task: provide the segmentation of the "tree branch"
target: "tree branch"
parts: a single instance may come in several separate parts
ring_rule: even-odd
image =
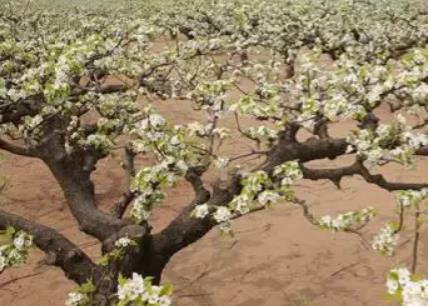
[[[235,194],[238,194],[240,189],[239,178],[235,176],[227,183],[223,184],[218,184],[215,186],[211,197],[209,197],[210,192],[197,192],[194,200],[182,210],[178,216],[163,230],[160,233],[153,235],[152,239],[153,247],[156,253],[162,254],[167,260],[177,252],[189,245],[197,241],[212,229],[217,223],[209,218],[199,219],[191,217],[191,213],[195,206],[201,204],[206,203],[212,206],[219,206],[224,205],[230,202]]]
[[[162,254],[168,258],[177,252],[200,239],[214,227],[216,223],[208,218],[202,219],[197,219],[190,216],[191,212],[197,204],[206,203],[211,206],[220,206],[228,204],[234,196],[240,193],[241,188],[239,175],[235,175],[228,180],[217,183],[214,188],[210,199],[209,194],[200,189],[201,184],[199,176],[193,177],[191,181],[196,192],[196,196],[194,200],[182,210],[180,214],[163,230],[160,233],[153,235],[152,243],[156,253]],[[277,166],[287,161],[293,160],[297,159],[304,162],[316,159],[329,158],[333,158],[346,153],[347,144],[345,139],[313,139],[300,143],[293,141],[293,137],[289,137],[285,135],[277,147],[272,150],[268,157],[267,164],[263,167],[263,171],[270,172]],[[202,192],[198,192],[199,188]]]
[[[0,138],[0,149],[2,149],[16,155],[19,155],[29,157],[35,157],[35,155],[29,148],[20,146]]]
[[[192,186],[194,190],[196,197],[200,199],[207,199],[205,202],[209,199],[211,195],[210,193],[205,187],[201,178],[203,174],[207,169],[204,167],[193,167],[188,170],[185,176],[185,178]]]
[[[122,218],[126,210],[129,205],[134,199],[137,194],[131,191],[131,180],[136,174],[135,166],[134,162],[135,154],[131,147],[125,147],[125,158],[124,162],[123,167],[126,171],[127,177],[127,187],[128,189],[122,196],[119,200],[114,209],[114,215],[118,218]]]
[[[12,226],[17,229],[22,230],[30,234],[34,237],[34,241],[38,248],[39,248],[47,254],[47,263],[61,268],[68,278],[79,284],[86,282],[87,280],[100,273],[99,269],[85,253],[69,240],[56,230],[46,226],[38,224],[34,222],[13,214],[0,210],[0,228],[5,228],[8,226]]]
[[[87,171],[83,170],[81,165],[74,160],[64,160],[60,162],[45,161],[48,165],[62,189],[68,205],[73,215],[79,224],[80,230],[99,239],[102,242],[117,232],[122,228],[130,223],[102,211],[97,208],[96,203],[93,183],[90,179],[90,174],[91,170]]]
[[[342,167],[334,169],[314,169],[308,168],[302,165],[301,166],[304,178],[314,180],[326,179],[331,181],[340,188],[340,183],[342,178],[348,176],[358,175],[362,177],[366,182],[377,185],[379,187],[389,191],[402,190],[418,190],[423,188],[428,187],[428,184],[418,183],[412,183],[390,182],[385,179],[383,175],[379,174],[371,174],[367,168],[363,165],[362,161],[357,160],[355,163],[350,166]]]
[[[169,258],[175,253],[201,238],[215,226],[215,222],[205,219],[196,219],[191,217],[190,213],[197,204],[207,203],[208,205],[217,206],[225,205],[231,201],[235,195],[239,194],[241,186],[239,176],[235,175],[227,181],[217,184],[214,188],[211,198],[207,197],[204,192],[198,193],[194,201],[184,208],[180,214],[160,233],[153,235],[152,243],[157,252],[165,255]],[[269,154],[265,165],[262,169],[269,173],[277,166],[287,161],[298,160],[302,163],[313,160],[326,158],[333,159],[341,155],[345,154],[348,145],[345,139],[310,139],[301,143],[294,141],[292,137],[283,137],[278,144]],[[401,183],[389,182],[380,174],[374,175],[369,172],[360,161],[350,166],[334,169],[310,169],[302,166],[302,170],[305,178],[314,180],[325,179],[329,179],[338,185],[342,177],[346,176],[359,175],[369,182],[387,190],[420,189],[428,186],[427,184],[411,183]],[[195,180],[193,184],[196,191],[199,185],[198,180]]]
[[[421,148],[417,150],[416,149],[415,155],[422,156],[428,156],[428,146],[426,146]]]
[[[328,138],[324,139],[316,139],[312,138],[302,143],[291,141],[287,138],[280,140],[278,145],[271,151],[268,157],[268,164],[264,170],[270,172],[275,167],[287,161],[298,160],[301,162],[306,162],[314,160],[327,158],[334,159],[339,156],[345,154],[348,145],[345,139],[332,139]]]

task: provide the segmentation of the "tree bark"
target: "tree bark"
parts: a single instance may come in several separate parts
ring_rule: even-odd
[[[97,277],[100,273],[100,268],[94,264],[88,256],[74,244],[54,229],[44,226],[10,213],[0,210],[0,228],[5,228],[8,226],[12,226],[17,229],[27,232],[34,237],[34,242],[37,246],[39,248],[47,254],[47,264],[58,266],[62,269],[67,277],[79,284],[82,284],[92,277]]]
[[[90,235],[94,236],[100,240],[103,241],[118,231],[128,223],[108,214],[100,211],[96,206],[94,186],[90,178],[90,171],[83,170],[81,164],[66,157],[65,159],[58,161],[47,160],[45,161],[61,187],[67,202],[73,215],[78,222],[81,230]]]

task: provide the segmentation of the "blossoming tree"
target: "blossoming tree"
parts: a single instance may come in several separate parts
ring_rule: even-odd
[[[171,287],[159,285],[163,269],[174,254],[200,239],[215,227],[226,233],[233,233],[233,220],[281,202],[300,206],[306,219],[321,229],[361,234],[360,230],[376,215],[372,207],[335,216],[314,216],[305,200],[295,197],[292,186],[296,180],[328,180],[339,186],[343,177],[360,176],[368,183],[397,194],[398,222],[387,223],[371,241],[372,248],[386,256],[392,256],[403,226],[405,212],[412,211],[416,222],[411,272],[403,267],[393,267],[387,281],[388,292],[405,305],[428,305],[428,284],[412,276],[416,269],[423,201],[428,195],[427,182],[392,182],[375,170],[392,162],[411,167],[419,156],[428,155],[428,137],[424,131],[427,122],[428,82],[428,10],[422,1],[343,0],[339,1],[245,1],[180,1],[144,2],[128,1],[125,8],[111,10],[49,10],[31,1],[0,2],[0,148],[13,154],[40,159],[46,164],[62,189],[69,208],[81,231],[99,240],[103,256],[95,261],[59,232],[21,216],[0,210],[0,225],[4,238],[0,247],[0,271],[22,262],[33,244],[46,253],[48,263],[62,269],[79,287],[69,295],[66,305],[171,305]],[[109,213],[97,208],[91,174],[100,160],[119,150],[123,151],[128,188]],[[152,210],[163,203],[165,190],[182,177],[194,188],[194,198],[161,232],[153,228],[150,221]],[[165,119],[150,101],[154,99],[167,99],[173,103],[192,102],[195,111],[203,113],[205,120],[178,125]],[[221,124],[221,117],[233,116],[236,131],[251,144],[247,152],[239,155],[226,155],[221,146],[232,131]],[[345,155],[354,160],[347,166],[318,169],[308,166],[308,162],[324,159],[332,160]],[[332,136],[331,125],[346,120],[354,126],[343,139]],[[202,176],[214,167],[222,169],[225,174],[210,188]],[[135,167],[134,159],[146,155],[152,163],[142,168]],[[331,63],[328,69],[321,68],[320,59],[328,57]],[[390,116],[382,119],[377,111],[389,108]],[[248,127],[241,122],[249,117],[254,124]],[[251,84],[250,88],[240,88],[243,80]]]

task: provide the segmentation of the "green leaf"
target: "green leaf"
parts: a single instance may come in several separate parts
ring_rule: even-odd
[[[80,286],[78,292],[82,293],[83,294],[88,294],[93,293],[96,289],[96,287],[91,280],[88,280],[88,281]]]
[[[169,284],[164,284],[160,292],[160,295],[163,296],[168,296],[172,295],[173,291],[173,285],[168,283]]]
[[[109,264],[109,256],[107,255],[105,255],[103,256],[96,261],[96,263],[97,265],[105,267],[106,266]]]

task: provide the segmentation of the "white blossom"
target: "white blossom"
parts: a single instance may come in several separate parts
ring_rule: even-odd
[[[8,227],[5,232],[5,238],[11,242],[7,243],[0,246],[0,272],[9,267],[15,266],[23,262],[26,258],[29,250],[33,244],[33,237],[25,232],[23,231],[17,231],[11,227]]]
[[[0,252],[0,272],[2,272],[6,267],[7,261],[6,263],[6,259]]]
[[[351,228],[353,225],[361,223],[366,222],[373,218],[375,214],[375,210],[371,207],[363,209],[359,211],[349,212],[342,214],[340,214],[335,217],[329,216],[329,215],[321,217],[318,221],[319,226],[323,229],[329,230],[334,232],[341,231],[345,231]]]
[[[115,241],[115,246],[119,248],[125,248],[129,246],[132,242],[132,240],[127,237],[123,237],[119,238],[119,239]]]
[[[228,165],[230,160],[226,157],[217,157],[217,159],[215,161],[215,166],[220,169],[223,168],[224,168]]]
[[[260,204],[264,206],[268,204],[272,204],[277,202],[281,197],[278,193],[272,191],[266,190],[259,194],[257,198]]]
[[[208,204],[201,204],[203,205],[198,205],[194,208],[193,213],[192,213],[195,218],[202,219],[206,217],[209,213],[209,208]]]
[[[232,215],[230,211],[227,207],[221,206],[219,208],[218,206],[213,216],[215,220],[219,223],[225,222],[229,220],[231,220],[230,219]]]
[[[163,292],[164,287],[152,285],[150,280],[144,278],[140,275],[134,272],[131,279],[127,279],[119,280],[119,283],[117,295],[120,301],[125,301],[132,302],[137,300],[141,301],[143,305],[164,306],[168,306],[172,305],[172,300],[167,291]]]
[[[136,273],[132,273],[132,279],[128,280],[125,284],[121,285],[118,286],[118,296],[119,300],[129,299],[132,300],[136,299],[137,297],[142,295],[145,293],[145,289],[144,280],[142,276]]]
[[[428,193],[428,188],[424,188],[420,190],[402,190],[397,192],[395,196],[398,206],[401,207],[405,208],[413,206],[413,207],[417,207],[422,201],[422,200],[428,196],[427,191]]]
[[[80,304],[84,297],[84,295],[80,293],[74,292],[70,292],[66,301],[65,302],[65,306],[80,306]]]
[[[25,246],[25,234],[22,234],[20,235],[13,240],[13,243],[15,247],[19,250],[22,250]]]
[[[388,275],[386,284],[387,288],[388,294],[398,296],[403,306],[428,306],[428,280],[423,279],[421,280],[416,280],[406,268],[395,268],[390,271]]]
[[[384,255],[388,256],[392,256],[394,252],[394,249],[397,244],[399,239],[399,235],[396,231],[395,227],[391,224],[386,224],[373,238],[371,244],[372,248],[377,251]]]

